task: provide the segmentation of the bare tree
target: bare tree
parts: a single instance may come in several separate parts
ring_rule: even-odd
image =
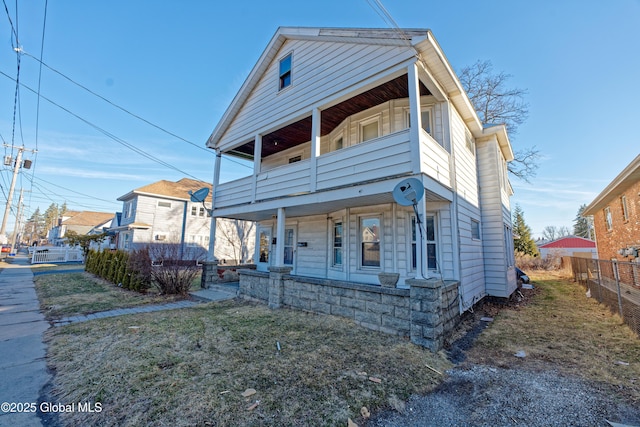
[[[543,239],[551,241],[558,239],[562,237],[568,236],[571,234],[569,228],[565,226],[558,227],[554,226],[548,226],[544,228],[542,235]]]
[[[252,254],[250,250],[253,236],[252,232],[256,224],[249,221],[244,221],[236,219],[221,219],[217,221],[217,232],[218,230],[221,245],[218,247],[221,255],[226,258],[233,260],[241,264],[248,262],[251,258]]]
[[[525,100],[526,89],[508,87],[507,82],[512,76],[504,72],[494,73],[492,63],[488,61],[478,61],[472,65],[462,68],[459,73],[459,78],[480,119],[483,124],[505,124],[512,142],[520,124],[525,122],[528,117],[528,104]],[[514,161],[509,164],[509,171],[515,176],[528,182],[536,173],[537,166],[536,162],[539,157],[539,151],[534,147],[526,148],[514,152]]]

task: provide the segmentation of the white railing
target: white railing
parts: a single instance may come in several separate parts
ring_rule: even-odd
[[[58,247],[36,247],[34,248],[29,248],[29,252],[32,254],[31,264],[50,263],[79,262],[83,262],[83,252],[81,248]]]

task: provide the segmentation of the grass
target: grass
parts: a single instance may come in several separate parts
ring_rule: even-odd
[[[360,410],[364,405],[371,411],[392,407],[402,411],[409,394],[429,392],[444,379],[434,371],[445,372],[451,365],[442,353],[434,354],[401,338],[365,330],[346,319],[282,309],[272,310],[262,306],[236,300],[202,305],[194,308],[102,319],[51,329],[47,332],[49,366],[55,371],[53,402],[102,402],[101,413],[70,413],[61,415],[65,425],[127,426],[173,425],[254,426],[344,426],[349,417],[361,424]],[[517,369],[552,370],[564,375],[575,375],[591,380],[593,384],[633,402],[640,402],[640,339],[605,307],[586,297],[582,287],[553,273],[532,273],[535,291],[522,291],[526,298],[520,303],[506,307],[486,304],[484,309],[496,319],[482,333],[464,363],[480,363]],[[255,389],[257,393],[248,397],[241,396],[246,389]],[[525,359],[513,357],[518,350],[525,350]]]
[[[623,323],[621,318],[593,299],[586,298],[585,289],[554,272],[535,272],[531,274],[536,291],[529,291],[527,303],[500,310],[492,324],[481,335],[469,355],[471,361],[509,367],[519,367],[531,369],[552,369],[560,373],[579,376],[614,389],[633,401],[640,403],[640,339]],[[523,349],[527,356],[522,359],[515,358],[513,354]]]
[[[402,402],[413,393],[424,393],[434,388],[443,378],[428,367],[444,372],[450,365],[444,358],[412,344],[402,338],[364,330],[345,319],[284,309],[272,311],[264,306],[237,301],[211,303],[197,308],[121,317],[71,325],[49,331],[49,357],[56,371],[55,388],[61,392],[56,398],[60,402],[100,401],[104,409],[100,414],[67,413],[63,420],[69,425],[215,425],[224,426],[247,425],[309,426],[322,425],[346,425],[348,418],[356,419],[364,405],[370,410],[392,406],[402,409]],[[246,398],[241,395],[247,389],[256,389],[256,394]]]
[[[144,294],[119,288],[110,283],[95,277],[88,273],[64,273],[64,269],[60,269],[61,274],[48,274],[34,277],[34,281],[41,308],[47,320],[54,320],[75,315],[86,314],[118,308],[124,308],[152,304],[157,304],[175,301],[178,297],[162,296],[152,292]]]

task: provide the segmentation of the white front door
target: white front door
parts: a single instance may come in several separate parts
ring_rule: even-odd
[[[271,227],[258,227],[257,234],[258,236],[256,248],[256,258],[257,269],[261,271],[266,271],[271,264],[272,231]]]
[[[286,227],[284,235],[284,256],[283,260],[284,265],[292,267],[292,273],[295,269],[295,265],[296,241],[296,232],[295,228],[290,227]]]

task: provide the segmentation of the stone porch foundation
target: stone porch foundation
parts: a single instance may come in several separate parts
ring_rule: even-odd
[[[269,273],[246,269],[238,271],[240,280],[239,292],[242,297],[267,303],[271,308],[288,307],[318,313],[336,315],[354,320],[360,326],[385,333],[410,337],[412,342],[436,352],[443,348],[446,335],[456,327],[460,319],[458,291],[459,282],[436,279],[419,280],[415,279],[406,280],[411,289],[390,288],[373,285],[333,280],[291,275],[289,267],[271,267]]]

